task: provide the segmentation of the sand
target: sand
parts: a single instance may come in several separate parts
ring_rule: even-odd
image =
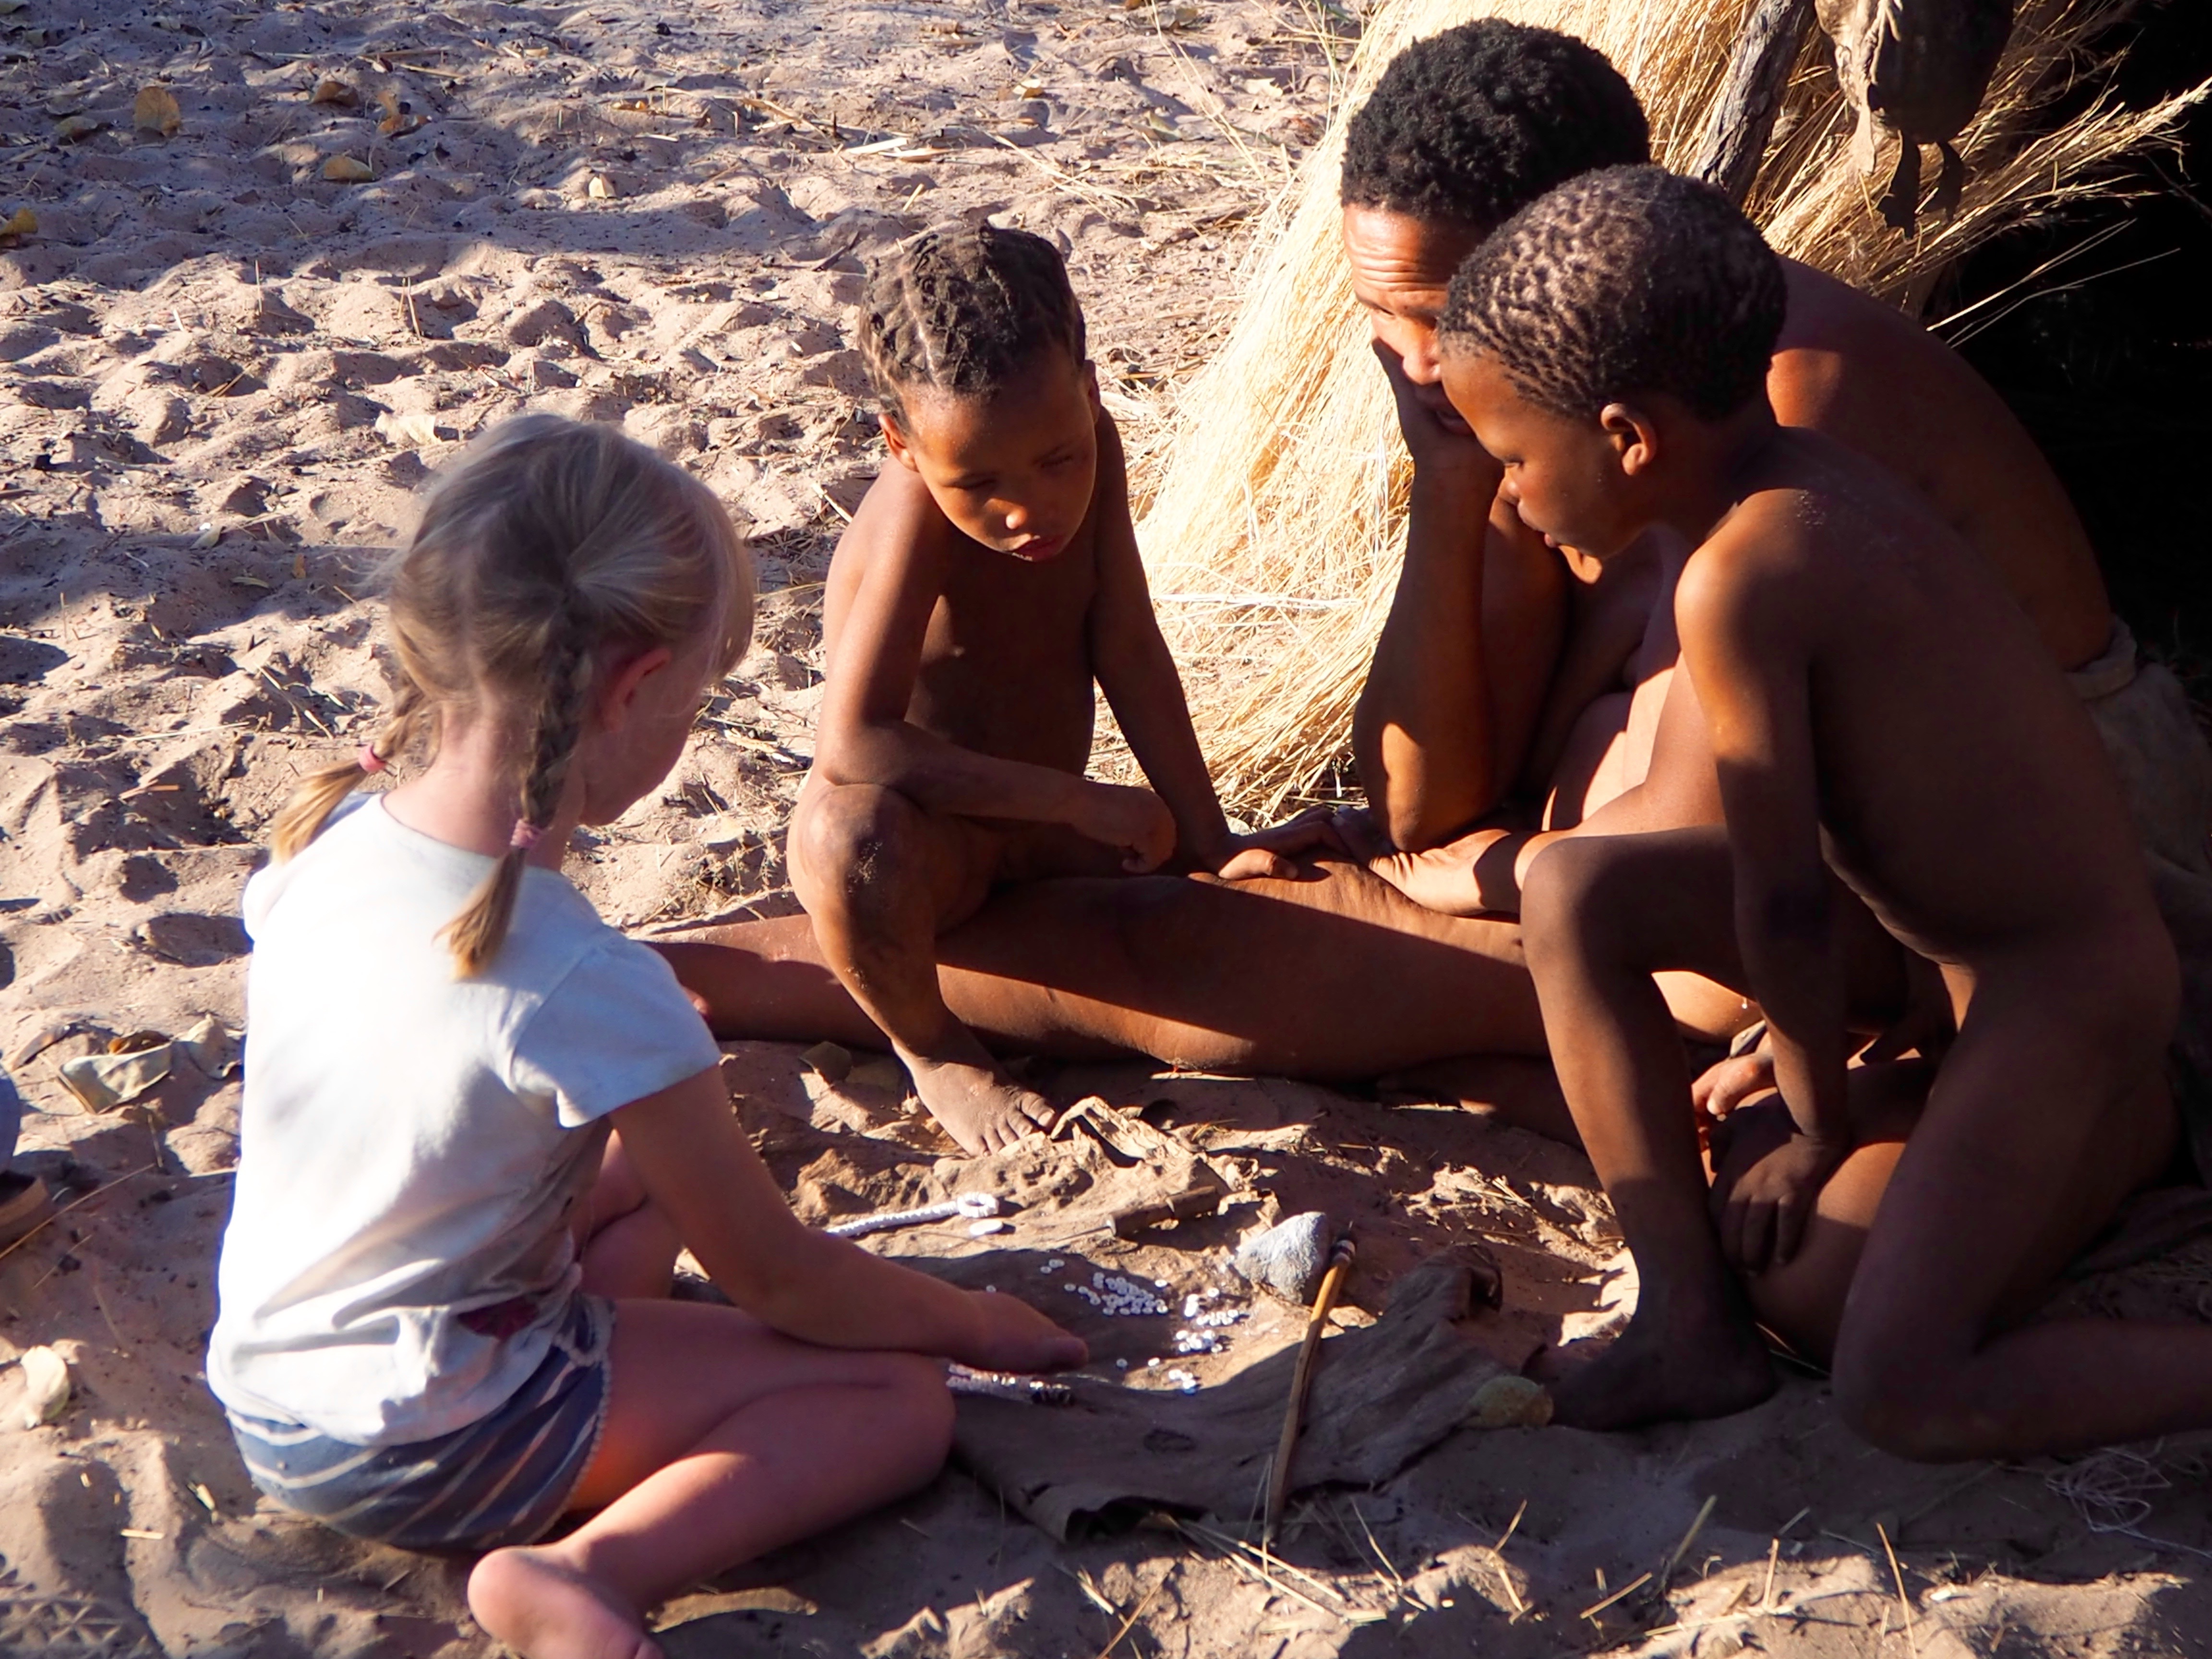
[[[0,218],[27,207],[38,223],[0,245],[0,1053],[31,1099],[25,1157],[73,1207],[0,1262],[0,1362],[49,1344],[70,1362],[75,1395],[52,1425],[21,1429],[21,1368],[0,1367],[0,1651],[218,1656],[489,1654],[460,1601],[461,1565],[351,1544],[257,1501],[200,1375],[235,1136],[238,1081],[203,1049],[130,1106],[86,1111],[58,1068],[135,1035],[241,1023],[244,960],[237,895],[293,778],[359,740],[380,688],[365,585],[422,478],[482,425],[527,405],[617,422],[704,477],[748,516],[764,576],[759,639],[663,792],[578,849],[570,871],[610,919],[635,928],[791,908],[779,841],[819,698],[818,584],[838,526],[880,458],[843,324],[866,258],[933,217],[990,211],[1052,235],[1067,251],[1110,398],[1141,453],[1176,384],[1218,337],[1246,226],[1327,116],[1336,8],[1265,0],[1188,4],[558,3],[0,0]],[[1267,1578],[1201,1536],[1152,1527],[1060,1545],[955,1468],[909,1503],[739,1572],[665,1611],[671,1653],[906,1656],[1658,1652],[2116,1654],[2192,1650],[2212,1625],[2202,1462],[2190,1447],[2023,1468],[1915,1468],[1867,1450],[1842,1428],[1817,1378],[1732,1421],[1631,1436],[1462,1430],[1376,1489],[1308,1493]],[[964,1273],[1024,1264],[1024,1291],[1095,1340],[1101,1379],[1157,1388],[1171,1364],[1213,1383],[1291,1341],[1299,1316],[1228,1273],[1229,1247],[1274,1217],[1319,1207],[1354,1227],[1362,1251],[1343,1323],[1370,1321],[1408,1267],[1442,1247],[1483,1240],[1504,1271],[1506,1304],[1469,1333],[1504,1362],[1622,1319],[1634,1285],[1584,1162],[1455,1100],[1381,1102],[1282,1081],[1159,1076],[1145,1066],[1034,1068],[1048,1094],[1139,1104],[1231,1181],[1224,1213],[1125,1245],[1095,1230],[1081,1162],[1064,1146],[957,1160],[876,1056],[833,1086],[783,1046],[730,1045],[745,1119],[809,1221],[985,1189],[1024,1201],[999,1238],[931,1226],[872,1243]],[[1109,1319],[1060,1285],[1133,1274],[1248,1312],[1214,1354],[1177,1354],[1179,1318]],[[2193,1307],[2205,1268],[2185,1249],[2156,1264],[2166,1301]],[[1666,1562],[1709,1499],[1711,1512],[1668,1579],[1583,1614]],[[401,1034],[362,1030],[358,1065]],[[1506,1067],[1472,1093],[1527,1085]]]

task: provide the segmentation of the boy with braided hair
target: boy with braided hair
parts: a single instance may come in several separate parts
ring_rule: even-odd
[[[1504,471],[1500,494],[1532,532],[1603,564],[1656,526],[1691,544],[1671,612],[1717,762],[1723,824],[1554,842],[1525,872],[1523,939],[1565,1097],[1642,1275],[1637,1315],[1612,1349],[1559,1384],[1560,1419],[1600,1429],[1741,1409],[1774,1386],[1756,1318],[1832,1363],[1837,1401],[1854,1425],[1891,1452],[1934,1460],[2058,1453],[2212,1424],[2212,1331],[2120,1322],[2022,1322],[2068,1261],[2173,1154],[2177,1125],[2161,1061],[2177,1018],[2177,967],[2116,781],[2092,724],[2000,576],[1907,485],[1822,434],[1778,425],[1765,380],[1788,301],[1784,273],[1754,228],[1716,191],[1650,167],[1586,173],[1523,209],[1461,267],[1442,317],[1443,380],[1455,408]],[[1853,1111],[1839,881],[1907,948],[1940,964],[1960,1029],[1919,1109],[1895,1088],[1881,1125]],[[1653,973],[1677,968],[1704,974],[1759,1000],[1771,1028],[1780,1104],[1761,1129],[1723,1136],[1715,1188],[1701,1167],[1680,1045]]]
[[[1084,322],[1058,252],[1038,236],[985,224],[936,227],[906,242],[872,280],[861,337],[890,457],[839,544],[829,574],[823,623],[830,671],[813,764],[787,835],[793,879],[825,960],[851,995],[890,1039],[932,1115],[970,1153],[994,1150],[1053,1121],[1048,1103],[1009,1079],[946,1006],[937,979],[936,937],[975,913],[997,884],[1047,876],[1149,872],[1169,864],[1230,875],[1288,868],[1230,833],[1195,738],[1176,672],[1154,618],[1130,518],[1121,448],[1085,356]],[[1152,788],[1089,780],[1096,681]]]

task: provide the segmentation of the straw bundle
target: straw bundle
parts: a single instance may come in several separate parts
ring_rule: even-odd
[[[1404,45],[1478,15],[1496,15],[1572,33],[1603,51],[1634,85],[1649,114],[1657,159],[1680,167],[1694,151],[1750,0],[1386,0],[1360,45],[1330,131],[1261,223],[1238,318],[1221,352],[1181,398],[1165,441],[1138,446],[1148,507],[1139,526],[1164,626],[1182,665],[1200,734],[1224,801],[1260,821],[1327,792],[1346,753],[1350,719],[1398,574],[1410,468],[1340,252],[1337,191],[1345,120]],[[1875,184],[1852,169],[1846,151],[1851,125],[1824,40],[1814,32],[1795,66],[1780,119],[1746,207],[1780,251],[1898,302],[1915,306],[1941,268],[2008,227],[2080,198],[2115,190],[2120,157],[2171,137],[2180,116],[2212,83],[2144,111],[2124,112],[2104,99],[2049,133],[2033,136],[2039,112],[2068,88],[2089,41],[2129,9],[2128,0],[2022,0],[2014,34],[1978,118],[1956,144],[1972,168],[1960,211],[1948,224],[1925,218],[1917,237],[1899,238],[1875,213]]]

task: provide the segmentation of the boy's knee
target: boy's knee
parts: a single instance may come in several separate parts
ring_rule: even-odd
[[[811,804],[801,827],[803,861],[820,883],[831,889],[848,890],[879,882],[902,861],[920,833],[923,814],[908,799],[894,790],[866,784],[825,788]]]
[[[1543,972],[1543,964],[1567,954],[1581,956],[1598,936],[1599,921],[1614,905],[1627,860],[1617,839],[1593,837],[1563,840],[1545,848],[1533,860],[1521,885],[1522,941],[1533,972]]]
[[[1893,1455],[1915,1462],[1943,1462],[1984,1455],[1998,1425],[1993,1413],[1972,1401],[1956,1368],[1920,1353],[1884,1352],[1852,1339],[1848,1330],[1839,1338],[1831,1382],[1838,1410],[1848,1426],[1875,1447]]]

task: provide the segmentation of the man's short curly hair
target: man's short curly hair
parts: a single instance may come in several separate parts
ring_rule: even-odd
[[[873,271],[864,300],[860,347],[873,389],[895,419],[903,415],[902,392],[921,387],[959,395],[987,395],[1006,385],[1039,350],[1057,345],[1079,364],[1085,355],[1085,325],[1061,258],[1051,243],[1030,232],[981,223],[950,222],[928,228],[904,242]]]
[[[1788,303],[1781,264],[1755,227],[1717,189],[1654,167],[1606,168],[1566,182],[1519,212],[1468,256],[1452,281],[1438,331],[1447,352],[1472,349],[1497,358],[1520,393],[1535,404],[1569,416],[1594,416],[1608,403],[1638,394],[1671,394],[1706,420],[1732,414],[1763,387]]]
[[[1377,208],[1422,219],[1450,218],[1491,229],[1550,188],[1577,174],[1603,167],[1644,163],[1650,154],[1647,120],[1632,89],[1603,55],[1579,40],[1554,31],[1486,17],[1414,43],[1392,60],[1348,127],[1340,195],[1343,205]]]

